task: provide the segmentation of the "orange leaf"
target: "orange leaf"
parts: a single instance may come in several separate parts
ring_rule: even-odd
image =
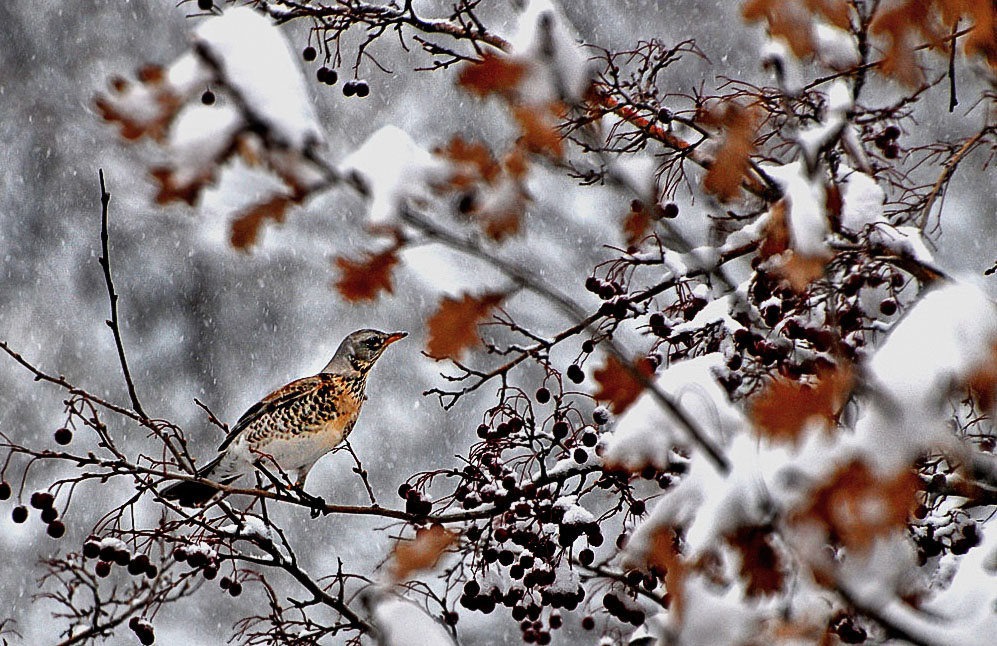
[[[468,142],[459,136],[454,136],[446,147],[434,151],[439,155],[458,165],[458,169],[451,181],[455,188],[464,188],[480,179],[487,183],[493,183],[502,170],[496,159],[485,145],[479,142]],[[460,168],[460,165],[474,169],[473,174],[467,172],[466,168]]]
[[[201,189],[214,180],[214,169],[203,170],[198,174],[191,176],[181,173],[176,169],[164,166],[150,169],[150,173],[158,185],[158,190],[155,200],[157,204],[165,204],[175,201],[182,201],[192,206],[196,201]]]
[[[394,580],[399,582],[407,580],[413,572],[433,567],[447,548],[456,541],[456,534],[448,531],[438,524],[434,524],[430,528],[417,528],[415,538],[411,541],[401,541],[397,543],[394,552],[394,567],[392,572]]]
[[[771,531],[764,527],[753,526],[751,527],[740,527],[732,534],[727,537],[728,542],[741,553],[740,575],[748,581],[746,591],[749,596],[758,596],[780,592],[784,579],[778,556],[771,543]]]
[[[735,102],[729,102],[720,119],[725,131],[725,140],[718,149],[704,179],[704,190],[713,194],[722,201],[731,201],[739,196],[741,182],[749,168],[749,158],[754,149],[754,138],[757,127],[757,119],[754,111],[743,107]]]
[[[825,483],[813,492],[807,505],[793,515],[793,522],[815,522],[824,527],[832,541],[839,542],[849,548],[862,552],[871,545],[875,537],[903,529],[917,504],[918,478],[911,470],[904,469],[890,478],[877,477],[864,462],[856,459],[838,468]]]
[[[818,382],[816,387],[778,377],[752,400],[750,414],[760,434],[779,442],[795,442],[808,422],[815,416],[833,424],[850,391],[852,383],[852,370],[846,366],[822,371],[817,378]]]
[[[268,201],[255,205],[234,220],[231,226],[230,240],[233,247],[242,250],[246,250],[256,243],[260,229],[266,219],[270,219],[278,223],[284,221],[286,210],[290,203],[290,199],[285,196],[275,196]]]
[[[647,235],[651,228],[652,220],[646,209],[641,206],[640,208],[632,208],[630,212],[625,216],[623,224],[623,232],[628,246],[635,246]]]
[[[465,293],[460,299],[443,298],[438,309],[427,321],[429,336],[427,344],[427,355],[436,358],[448,358],[459,359],[465,350],[480,343],[476,327],[506,295],[499,293],[487,293],[477,298]]]
[[[644,387],[643,383],[614,356],[609,355],[604,367],[595,371],[594,376],[600,386],[599,391],[595,393],[594,398],[600,401],[608,401],[613,412],[618,414],[627,409],[640,394]],[[636,362],[635,369],[645,377],[650,377],[654,372],[651,362],[645,358]]]
[[[508,92],[516,89],[526,69],[524,64],[514,61],[506,56],[486,53],[480,63],[472,63],[462,68],[457,80],[459,85],[479,96],[483,97],[494,92]]]
[[[763,237],[759,252],[761,258],[766,259],[774,255],[781,254],[789,248],[790,236],[786,220],[786,213],[787,203],[785,199],[780,199],[770,207],[770,215],[764,226]]]
[[[392,270],[399,260],[396,254],[397,247],[393,247],[383,252],[374,254],[367,253],[359,262],[342,256],[335,259],[335,263],[341,274],[339,280],[335,283],[335,287],[346,301],[355,302],[375,300],[381,291],[392,293]]]

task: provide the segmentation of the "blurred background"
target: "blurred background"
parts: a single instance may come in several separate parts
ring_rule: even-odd
[[[364,203],[353,192],[333,189],[291,211],[285,223],[270,227],[249,254],[228,244],[228,225],[235,211],[263,195],[266,178],[246,168],[231,168],[195,207],[154,205],[155,190],[146,170],[162,159],[161,149],[146,142],[126,144],[94,111],[93,99],[113,75],[129,76],[144,63],[167,63],[187,49],[189,32],[197,21],[195,4],[156,0],[75,0],[69,3],[3,2],[0,10],[0,338],[39,367],[113,402],[129,403],[110,332],[104,323],[110,311],[98,259],[100,223],[98,168],[104,169],[110,200],[110,258],[120,304],[123,338],[140,399],[150,416],[171,420],[186,430],[196,454],[211,456],[221,437],[193,402],[199,398],[228,424],[271,389],[322,368],[344,335],[360,327],[410,331],[411,337],[391,348],[369,380],[369,402],[351,439],[383,506],[400,507],[395,491],[404,477],[424,469],[451,466],[470,443],[494,389],[489,386],[447,412],[422,392],[440,383],[441,365],[423,356],[426,320],[441,296],[497,282],[479,263],[430,246],[405,252],[392,294],[366,305],[350,306],[333,290],[335,255],[357,256],[377,243],[363,228]],[[326,160],[337,162],[383,124],[396,124],[428,148],[459,134],[500,142],[516,135],[499,106],[475,100],[453,87],[454,71],[412,72],[429,61],[416,48],[406,54],[391,35],[369,49],[390,74],[363,60],[359,72],[372,86],[367,99],[345,98],[340,89],[313,82],[316,64],[301,63],[327,137]],[[584,41],[613,51],[653,37],[668,43],[694,37],[710,62],[689,57],[668,71],[678,93],[717,86],[719,75],[764,83],[757,59],[763,30],[742,23],[737,2],[571,0],[562,6]],[[526,217],[526,236],[500,248],[504,257],[521,260],[588,310],[597,299],[563,277],[583,277],[623,242],[619,224],[630,200],[605,188],[579,188],[552,172],[539,170],[530,184],[536,202]],[[86,490],[91,502],[75,501],[66,520],[70,534],[60,542],[48,538],[36,517],[19,526],[10,521],[8,503],[0,506],[0,618],[13,617],[25,643],[56,642],[48,603],[33,603],[41,569],[26,566],[61,550],[77,549],[99,511],[131,494],[132,485],[123,479]],[[957,174],[943,208],[938,262],[948,271],[978,276],[996,260],[994,179],[972,158]],[[337,557],[352,571],[370,575],[390,550],[384,521],[332,516],[309,522],[306,511],[282,509],[300,554],[309,556],[304,568],[315,575],[334,569]],[[63,391],[35,381],[4,354],[0,359],[0,430],[11,438],[53,447],[52,432],[64,422]],[[197,598],[155,620],[160,643],[223,643],[254,604],[252,590],[235,600],[208,585]],[[309,490],[333,503],[364,504],[368,501],[347,454],[322,460],[309,477]],[[918,113],[918,137],[955,136],[977,129],[980,115],[967,115],[957,112]],[[522,295],[509,304],[521,321],[543,335],[567,326]],[[512,1],[483,2],[481,14],[493,31],[506,36],[516,20]],[[689,231],[702,231],[715,204],[703,198],[681,203]],[[308,43],[308,24],[296,22],[283,28],[297,51]],[[474,624],[460,624],[465,644],[503,642],[495,633],[481,643],[474,637],[483,620],[478,614]],[[419,14],[445,16],[445,2],[415,2]],[[40,468],[32,472],[26,492],[56,477]],[[353,62],[358,33],[341,42],[347,68]],[[947,91],[936,87],[926,104],[947,106]],[[125,445],[139,450],[152,440],[139,436],[124,438]],[[125,630],[107,643],[135,643]],[[577,345],[560,349],[565,363],[577,352]],[[471,365],[490,366],[489,357],[475,356]],[[885,102],[898,90],[887,86],[880,89]]]

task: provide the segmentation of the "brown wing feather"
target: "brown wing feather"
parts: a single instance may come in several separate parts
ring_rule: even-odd
[[[287,405],[318,390],[326,380],[327,375],[317,375],[296,380],[272,392],[251,407],[243,414],[232,428],[218,450],[223,452],[241,432],[255,421],[264,416],[271,414],[278,409]]]

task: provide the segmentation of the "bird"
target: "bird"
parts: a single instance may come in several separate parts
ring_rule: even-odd
[[[371,368],[389,345],[407,336],[406,332],[387,333],[372,329],[361,329],[350,334],[343,340],[327,365],[316,375],[295,380],[274,391],[249,408],[238,420],[219,447],[217,456],[196,472],[197,477],[227,486],[257,468],[263,468],[272,477],[271,471],[296,472],[295,489],[305,497],[303,486],[309,471],[318,460],[346,439],[355,425],[366,397],[365,386]],[[162,489],[161,496],[187,508],[203,505],[213,498],[219,489],[208,483],[180,480]],[[313,503],[321,499],[310,497]]]

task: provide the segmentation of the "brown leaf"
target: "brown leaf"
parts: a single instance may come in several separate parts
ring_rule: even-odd
[[[494,211],[484,211],[479,214],[486,235],[496,242],[500,242],[519,233],[521,224],[521,216],[523,205],[517,204],[520,208],[510,208]]]
[[[830,424],[834,423],[849,394],[853,380],[852,369],[846,365],[819,372],[816,387],[780,377],[775,378],[759,395],[755,396],[750,405],[750,416],[760,434],[778,442],[796,442],[808,422],[815,417],[824,419]]]
[[[493,184],[503,169],[487,147],[480,142],[468,142],[459,136],[454,136],[446,146],[433,152],[455,164],[456,169],[451,181],[454,188],[463,189],[479,181]]]
[[[155,200],[157,204],[167,204],[173,201],[182,201],[193,207],[202,188],[214,181],[214,169],[206,169],[196,175],[188,176],[175,169],[163,166],[150,169],[150,174],[159,186]]]
[[[822,277],[825,272],[825,266],[831,257],[825,256],[806,256],[793,251],[788,251],[786,259],[776,268],[776,272],[788,280],[792,289],[798,293],[804,292],[812,281]]]
[[[466,349],[476,346],[480,343],[477,331],[478,324],[490,314],[491,310],[501,302],[505,295],[501,293],[486,293],[478,298],[465,293],[460,299],[443,298],[438,309],[427,321],[429,336],[427,344],[427,354],[434,358],[446,358],[459,359]]]
[[[367,254],[358,262],[342,256],[335,259],[336,266],[340,272],[340,278],[335,282],[335,287],[346,301],[353,303],[364,301],[375,300],[382,290],[392,294],[392,271],[398,260],[396,253],[397,247],[393,247],[385,251],[374,254]]]
[[[735,102],[729,102],[720,118],[725,132],[725,139],[718,149],[704,179],[704,190],[713,194],[722,201],[731,201],[739,196],[741,182],[749,168],[750,155],[754,150],[754,140],[758,120],[753,110],[744,107]]]
[[[507,93],[516,89],[526,70],[526,66],[503,55],[486,53],[480,63],[472,63],[464,66],[459,75],[457,81],[460,86],[483,98],[492,92]]]
[[[533,106],[514,106],[513,115],[520,127],[522,134],[520,141],[529,152],[546,156],[555,159],[559,159],[563,151],[563,142],[557,131],[553,116],[556,112],[555,106],[549,106],[547,110],[537,108]]]
[[[778,556],[771,543],[771,529],[752,525],[751,527],[739,527],[733,534],[726,536],[727,540],[741,555],[740,575],[747,581],[746,593],[750,596],[760,596],[779,592],[782,588],[784,576]]]
[[[986,361],[982,362],[972,373],[967,380],[967,386],[972,397],[981,411],[986,412],[991,410],[994,405],[997,394],[997,343],[994,343],[991,347]]]
[[[631,210],[625,217],[623,223],[623,231],[627,246],[634,246],[644,239],[651,229],[653,220],[648,211],[639,201],[635,200],[631,205]]]
[[[609,401],[612,412],[619,414],[626,410],[640,394],[644,387],[640,380],[614,356],[610,355],[607,359],[604,367],[595,371],[594,376],[600,387],[593,397],[599,401]],[[647,379],[654,374],[653,366],[649,360],[641,359],[635,364],[635,369]]]
[[[677,538],[675,530],[670,527],[661,527],[652,535],[650,550],[647,556],[648,566],[657,570],[659,574],[663,574],[667,593],[670,600],[669,609],[681,622],[684,604],[683,586],[687,568],[677,548]]]
[[[787,203],[785,199],[780,199],[771,206],[769,210],[770,215],[764,226],[762,242],[759,251],[759,256],[764,259],[783,253],[789,248],[790,236],[786,220]]]
[[[411,541],[399,541],[396,545],[394,552],[394,565],[392,573],[395,582],[406,581],[413,572],[434,567],[445,550],[456,541],[456,534],[446,530],[441,525],[435,524],[430,527],[417,529],[415,538]]]
[[[278,223],[284,220],[291,199],[285,196],[274,196],[268,201],[254,205],[240,215],[231,224],[230,243],[237,249],[246,250],[256,243],[261,226],[268,219]]]
[[[823,527],[833,542],[839,542],[848,548],[861,552],[867,549],[876,537],[905,528],[908,519],[917,505],[918,477],[910,469],[903,469],[889,478],[874,474],[864,462],[857,459],[836,469],[830,478],[812,493],[806,506],[794,513],[791,520],[797,523],[817,523]]]

